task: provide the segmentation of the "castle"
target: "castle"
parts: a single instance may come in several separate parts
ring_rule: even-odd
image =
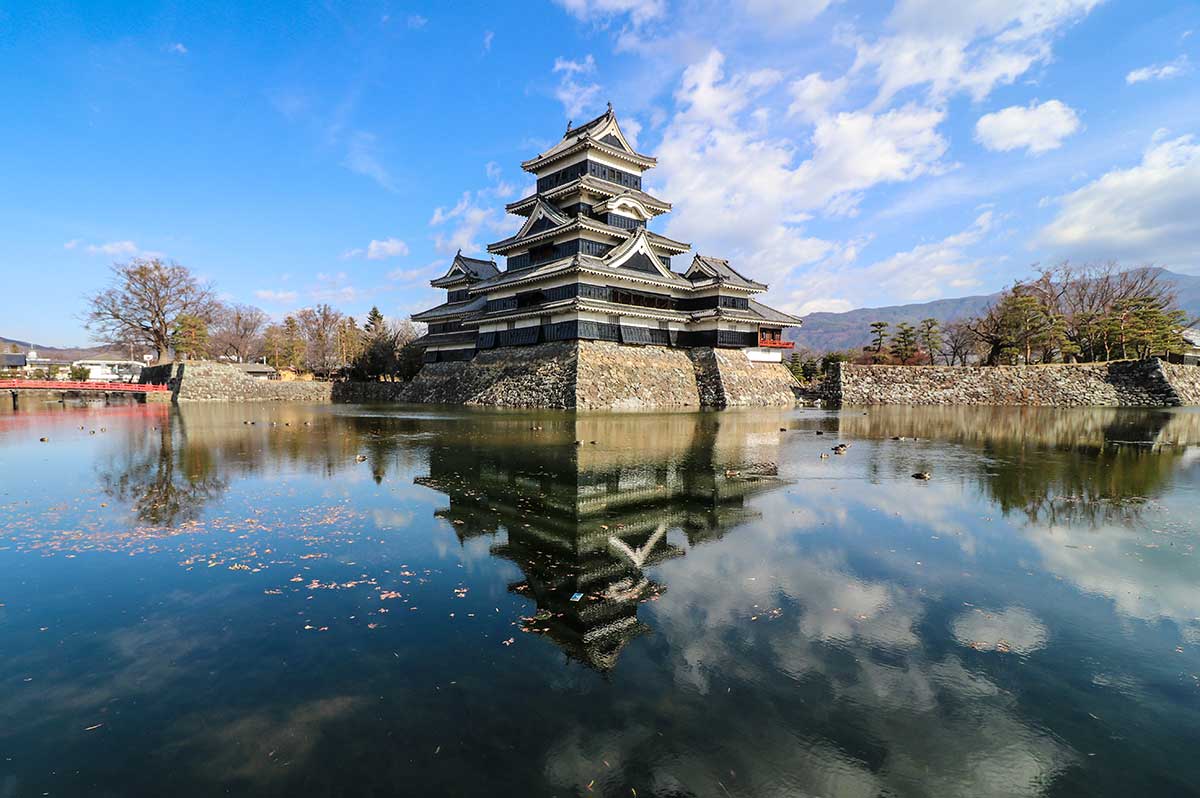
[[[516,234],[488,246],[488,253],[506,258],[503,270],[493,261],[457,254],[446,273],[430,284],[446,291],[446,302],[411,316],[429,327],[422,341],[425,365],[408,396],[411,400],[563,407],[645,407],[790,403],[790,384],[781,360],[793,344],[783,340],[783,329],[800,325],[801,320],[754,300],[768,286],[744,275],[723,259],[696,254],[685,268],[676,265],[692,247],[649,229],[650,221],[670,211],[672,205],[642,190],[642,174],[657,164],[654,158],[637,152],[628,142],[610,105],[604,114],[567,132],[555,146],[521,165],[536,178],[536,192],[505,207],[508,212],[526,218]],[[578,380],[583,358],[625,378],[629,396],[613,385],[582,397]],[[766,397],[731,398],[721,366],[748,389],[765,378],[773,386]],[[515,385],[529,380],[504,365],[535,370],[550,382],[550,389]],[[641,369],[667,369],[668,375],[636,374]],[[558,360],[564,368],[547,367]]]

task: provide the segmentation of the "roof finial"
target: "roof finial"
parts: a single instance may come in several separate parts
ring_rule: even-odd
[[[456,255],[456,257],[462,256],[461,255],[461,248],[458,248]]]
[[[570,132],[572,128],[572,121],[574,120],[568,120],[566,131],[566,132]]]
[[[609,102],[607,102],[607,112],[611,114],[613,110],[612,104],[609,100]]]

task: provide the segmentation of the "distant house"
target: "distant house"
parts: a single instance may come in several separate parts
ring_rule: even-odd
[[[255,379],[272,380],[276,380],[280,378],[279,372],[273,367],[267,364],[261,363],[229,363],[230,366]]]
[[[21,353],[4,353],[0,355],[0,371],[6,372],[23,371],[27,364],[26,356]]]
[[[1169,359],[1173,362],[1179,362],[1191,365],[1200,365],[1200,330],[1190,328],[1180,331],[1185,344],[1172,354]]]
[[[71,367],[82,367],[88,369],[88,382],[135,382],[139,379],[143,364],[138,361],[95,359],[93,360],[79,360],[72,363]]]
[[[55,378],[66,379],[67,371],[72,364],[67,361],[38,356],[37,350],[30,349],[26,354],[25,376],[30,377]]]

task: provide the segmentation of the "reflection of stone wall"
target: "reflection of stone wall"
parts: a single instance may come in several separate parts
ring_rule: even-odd
[[[224,363],[209,361],[188,361],[176,364],[172,385],[175,400],[180,402],[197,401],[272,401],[327,402],[331,400],[332,382],[287,382],[251,378],[234,366]]]
[[[584,341],[549,343],[526,347],[481,351],[473,361],[426,364],[399,401],[480,405],[592,409],[634,409],[791,405],[795,403],[794,380],[781,364],[754,364],[739,350],[691,350],[652,346],[622,346],[611,342]]]
[[[332,400],[336,402],[357,403],[382,403],[398,401],[400,396],[409,385],[405,382],[340,381],[332,383]]]
[[[1165,366],[1155,359],[1142,361],[1118,361],[1109,363],[982,367],[901,366],[838,364],[826,386],[828,398],[849,405],[893,404],[898,405],[1011,405],[1034,406],[1166,406],[1198,403],[1200,399],[1200,373],[1200,369],[1186,366]]]

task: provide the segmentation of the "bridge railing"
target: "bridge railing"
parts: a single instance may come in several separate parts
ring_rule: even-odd
[[[163,385],[127,383],[43,380],[0,379],[0,389],[76,390],[143,393],[169,391],[169,386]]]

